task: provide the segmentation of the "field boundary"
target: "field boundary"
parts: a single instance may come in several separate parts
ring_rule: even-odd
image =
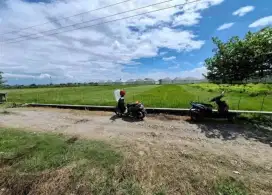
[[[115,106],[103,106],[83,105],[78,105],[58,104],[44,104],[34,103],[30,103],[25,105],[28,107],[48,107],[52,108],[69,109],[82,110],[99,111],[103,111],[114,112]],[[184,115],[184,116],[189,114],[189,110],[191,109],[185,108],[146,108],[146,111],[150,114],[158,114],[162,113],[165,114]],[[268,115],[272,115],[272,111],[256,111],[238,110],[229,110],[230,113],[241,114],[257,114]],[[218,110],[213,110],[214,113],[218,112],[216,111]]]

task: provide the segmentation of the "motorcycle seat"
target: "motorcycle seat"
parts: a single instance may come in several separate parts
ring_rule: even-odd
[[[203,103],[201,104],[207,107],[212,107],[212,105],[210,104]]]
[[[127,106],[128,107],[139,105],[136,103],[128,103]]]
[[[196,105],[208,107],[214,107],[210,104],[203,103],[197,102],[193,102],[193,105]]]

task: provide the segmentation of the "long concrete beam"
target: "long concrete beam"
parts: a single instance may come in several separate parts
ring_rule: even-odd
[[[58,104],[44,104],[34,103],[31,103],[26,105],[26,106],[33,107],[49,107],[53,108],[70,109],[82,110],[99,111],[107,111],[114,112],[115,107],[113,106],[102,106],[82,105],[78,105]],[[187,108],[146,108],[147,113],[152,114],[164,113],[165,114],[185,115],[188,115],[189,113],[189,109]],[[231,113],[242,114],[242,113],[249,114],[255,114],[272,115],[272,111],[256,111],[238,110],[232,110],[228,111]],[[218,111],[214,110],[214,114],[215,113]]]

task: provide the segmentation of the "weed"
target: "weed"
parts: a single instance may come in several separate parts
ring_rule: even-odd
[[[227,179],[223,179],[216,183],[214,190],[214,195],[246,195],[248,194],[245,186],[242,182],[238,181],[237,181],[233,178],[229,178]]]

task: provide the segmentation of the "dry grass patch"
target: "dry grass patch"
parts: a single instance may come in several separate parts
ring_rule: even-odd
[[[142,142],[138,141],[131,143],[118,143],[114,147],[103,142],[93,141],[81,140],[76,137],[69,138],[57,135],[41,134],[37,134],[6,129],[1,129],[0,148],[0,157],[1,161],[0,174],[0,187],[2,194],[11,195],[39,194],[62,195],[60,194],[124,195],[128,194],[135,195],[162,195],[166,194],[181,195],[185,194],[196,195],[218,195],[222,194],[235,195],[258,194],[268,195],[272,190],[269,179],[271,176],[271,170],[254,166],[247,162],[239,162],[240,166],[232,162],[235,159],[227,159],[223,156],[203,152],[190,147],[184,148],[168,144]],[[240,174],[232,173],[239,168]]]

